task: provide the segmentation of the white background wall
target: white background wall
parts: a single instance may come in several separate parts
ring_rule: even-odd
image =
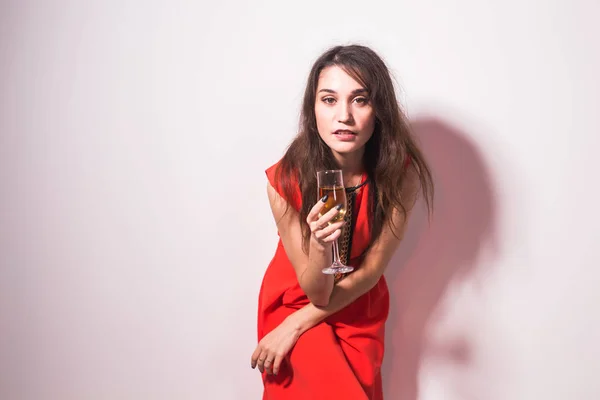
[[[279,159],[295,132],[303,85],[312,61],[328,46],[356,41],[372,46],[386,58],[403,90],[402,96],[435,172],[438,193],[435,219],[428,227],[421,208],[411,222],[409,234],[387,273],[392,294],[384,375],[387,398],[407,400],[595,400],[600,398],[599,221],[600,52],[598,48],[600,3],[591,1],[326,1],[283,2],[35,1],[2,1],[0,8],[0,366],[0,391],[2,399],[259,399],[262,391],[258,372],[248,367],[256,339],[256,302],[260,281],[276,245],[276,234],[266,199],[264,169]]]

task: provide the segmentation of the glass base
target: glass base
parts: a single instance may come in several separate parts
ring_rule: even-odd
[[[344,264],[338,262],[334,262],[331,266],[328,267],[323,269],[322,271],[325,275],[326,274],[347,273],[353,271],[354,267],[350,266],[342,265]]]

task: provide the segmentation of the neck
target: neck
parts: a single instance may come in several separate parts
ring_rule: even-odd
[[[344,176],[344,182],[346,186],[352,186],[356,185],[360,183],[360,179],[364,171],[363,156],[364,150],[346,154],[342,154],[334,152],[333,153],[334,156],[341,169]]]

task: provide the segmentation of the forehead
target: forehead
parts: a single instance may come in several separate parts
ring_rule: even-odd
[[[317,88],[317,91],[323,89],[330,89],[339,92],[351,92],[357,89],[364,89],[364,87],[361,83],[357,81],[343,69],[337,66],[330,66],[322,70],[319,76]]]

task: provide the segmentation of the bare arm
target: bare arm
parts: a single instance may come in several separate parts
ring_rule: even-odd
[[[384,227],[380,236],[370,249],[365,258],[361,267],[339,282],[333,289],[329,302],[325,305],[309,304],[290,316],[300,335],[326,318],[342,309],[375,286],[383,274],[393,255],[397,249],[404,235],[410,214],[415,203],[417,195],[418,181],[416,175],[410,174],[403,190],[408,201],[406,214],[394,209],[393,219],[395,234],[389,226]]]
[[[368,252],[362,266],[335,285],[329,301],[326,306],[321,306],[314,304],[309,304],[296,312],[291,316],[295,322],[299,335],[316,325],[329,316],[341,310],[374,287],[382,276],[391,258],[400,244],[400,240],[394,236],[389,228],[385,228],[379,239]],[[395,217],[399,220],[405,218]],[[405,226],[404,221],[403,224],[397,226]]]
[[[298,339],[304,332],[316,325],[329,316],[342,309],[370,290],[379,280],[383,274],[390,260],[400,243],[407,225],[408,218],[416,199],[418,178],[413,174],[405,182],[404,195],[407,200],[406,209],[406,214],[396,210],[393,215],[393,225],[395,229],[395,234],[389,226],[385,226],[380,236],[367,253],[361,267],[337,284],[333,289],[327,302],[320,306],[314,302],[291,314],[276,328],[270,332],[261,340],[251,357],[251,364],[252,368],[258,367],[260,371],[277,374],[283,359],[287,355]],[[295,262],[301,262],[303,258],[293,255]],[[299,273],[299,269],[295,264],[296,272]]]
[[[328,304],[334,285],[334,279],[332,275],[323,274],[321,270],[331,263],[331,256],[332,242],[340,235],[343,222],[336,223],[328,226],[327,222],[339,211],[333,209],[319,219],[318,214],[325,202],[318,201],[309,214],[307,222],[311,228],[311,235],[308,255],[302,250],[302,231],[298,212],[289,205],[276,191],[269,183],[267,190],[272,212],[275,219],[280,236],[287,255],[295,270],[300,286],[312,304],[322,306]]]

